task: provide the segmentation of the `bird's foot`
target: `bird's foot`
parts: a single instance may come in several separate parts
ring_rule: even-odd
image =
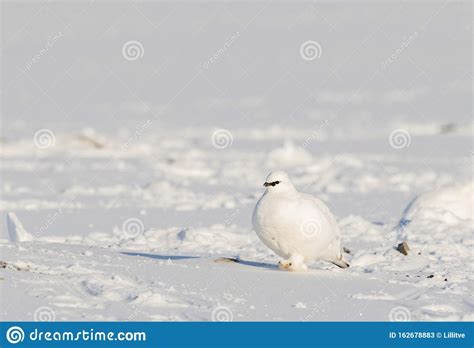
[[[279,261],[278,266],[280,269],[288,271],[300,271],[307,270],[308,268],[306,264],[304,264],[302,258],[296,257],[292,257],[288,260],[283,260]]]
[[[289,260],[282,260],[278,262],[278,267],[282,270],[290,271],[293,265],[291,261]]]

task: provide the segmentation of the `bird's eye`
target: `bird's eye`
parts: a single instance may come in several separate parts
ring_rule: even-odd
[[[274,181],[272,182],[265,182],[264,186],[266,187],[271,186],[273,187],[282,182],[280,181]]]

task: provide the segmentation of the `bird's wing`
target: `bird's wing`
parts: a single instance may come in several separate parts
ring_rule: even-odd
[[[303,199],[307,202],[312,204],[326,216],[329,222],[333,224],[337,225],[337,222],[334,216],[331,212],[327,206],[323,201],[312,195],[308,194],[301,194]]]
[[[322,211],[326,214],[330,214],[330,210],[329,209],[324,202],[312,195],[308,194],[301,194],[302,197],[301,198],[308,203],[315,205],[318,209]]]

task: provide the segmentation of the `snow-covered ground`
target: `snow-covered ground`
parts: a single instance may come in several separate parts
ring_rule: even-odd
[[[2,137],[0,151],[0,319],[5,320],[408,320],[473,320],[473,232],[472,135],[472,20],[462,3],[351,5],[346,9],[337,5],[300,4],[291,8],[281,4],[211,4],[204,10],[183,4],[167,10],[168,4],[117,5],[76,3],[69,11],[59,3],[36,8],[3,3],[10,16],[3,21]],[[326,202],[338,219],[350,269],[340,269],[328,263],[314,263],[308,272],[284,272],[275,267],[279,259],[259,241],[251,226],[251,215],[268,171],[286,169],[298,190],[317,195]],[[65,30],[38,62],[23,71],[20,65],[44,46],[44,35]],[[124,41],[141,40],[145,52],[141,61],[126,61],[120,52]],[[320,41],[323,54],[314,62],[300,57],[300,44],[308,39]],[[102,20],[91,23],[79,15],[81,9]],[[409,243],[408,256],[395,249],[402,241]],[[27,22],[25,33],[14,20]],[[207,59],[222,47],[214,62]],[[168,48],[166,37],[177,38]],[[235,39],[225,42],[234,32],[240,32]],[[186,27],[191,12],[195,20]],[[238,264],[224,258],[239,258]]]
[[[16,212],[25,229],[33,236],[33,241],[10,243],[5,235],[6,215],[2,216],[4,238],[1,244],[4,267],[2,278],[3,319],[32,320],[36,309],[46,305],[53,310],[57,320],[210,320],[212,311],[219,306],[228,309],[235,320],[388,320],[392,308],[406,308],[412,320],[472,320],[472,233],[472,187],[446,189],[420,196],[403,216],[403,211],[417,194],[443,186],[457,185],[470,180],[466,158],[441,158],[428,166],[420,164],[408,151],[391,149],[387,139],[374,140],[364,153],[328,151],[315,156],[320,143],[315,143],[313,152],[288,142],[274,149],[270,140],[235,134],[233,142],[243,142],[256,150],[234,146],[220,150],[211,146],[211,132],[196,132],[185,135],[171,134],[150,135],[124,153],[119,152],[119,139],[106,139],[104,147],[99,149],[68,136],[58,137],[55,148],[37,151],[29,141],[4,144],[1,169],[4,173],[2,211]],[[343,245],[350,250],[351,269],[342,270],[330,264],[317,264],[307,273],[288,273],[276,269],[277,258],[258,240],[251,227],[251,211],[260,194],[266,173],[274,167],[275,159],[280,167],[294,166],[294,181],[300,190],[317,194],[326,200],[337,216],[342,230]],[[411,249],[406,257],[393,248],[406,239]],[[242,263],[215,262],[220,257],[239,257]],[[461,144],[462,137],[448,136],[452,142]],[[437,142],[436,136],[423,140]]]

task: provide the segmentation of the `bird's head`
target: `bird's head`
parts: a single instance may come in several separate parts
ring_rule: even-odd
[[[283,193],[288,192],[292,192],[296,191],[296,190],[289,178],[286,172],[280,171],[276,171],[270,173],[267,177],[265,182],[262,186],[266,187],[267,192]]]

